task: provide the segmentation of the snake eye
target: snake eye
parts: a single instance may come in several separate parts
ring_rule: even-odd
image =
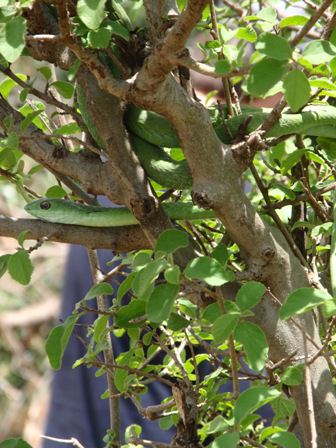
[[[44,201],[40,203],[40,208],[44,210],[48,210],[51,206],[50,202],[48,201]]]

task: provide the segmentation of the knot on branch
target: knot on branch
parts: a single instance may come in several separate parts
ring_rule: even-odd
[[[154,198],[149,197],[151,198],[144,198],[140,201],[138,198],[130,200],[130,204],[132,212],[137,219],[141,222],[142,222],[146,221],[152,217],[153,217],[156,212],[156,204]]]
[[[66,157],[68,153],[67,152],[65,148],[61,146],[58,146],[54,148],[52,155],[55,159],[62,159]]]
[[[194,192],[193,190],[192,195],[192,199],[194,203],[198,205],[202,208],[207,209],[213,208],[213,206],[212,202],[208,196],[205,192]]]
[[[250,134],[245,140],[235,144],[231,147],[233,156],[237,161],[245,166],[249,166],[251,163],[255,154],[258,150],[265,149],[266,145],[262,138],[263,132],[257,131]]]
[[[262,250],[262,257],[268,261],[270,261],[273,257],[274,259],[275,254],[275,250],[274,249],[270,247],[267,247]]]

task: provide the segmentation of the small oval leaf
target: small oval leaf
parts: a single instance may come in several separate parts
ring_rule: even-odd
[[[262,386],[258,387],[253,387],[246,390],[240,394],[236,402],[233,412],[234,417],[237,423],[239,423],[246,417],[250,414],[264,405],[276,399],[281,395],[281,391],[276,389]]]
[[[184,272],[185,276],[191,279],[196,279],[203,280],[207,283],[212,286],[220,286],[227,282],[232,281],[234,277],[233,273],[229,271],[225,271],[224,267],[215,259],[210,257],[202,256],[197,258],[190,261],[187,266]]]
[[[261,328],[254,324],[248,321],[244,321],[239,323],[235,331],[234,338],[243,345],[246,352],[248,363],[250,367],[254,370],[259,371],[263,369],[268,356],[268,350],[269,352],[267,341],[264,333]]]
[[[262,283],[254,281],[249,281],[242,286],[239,290],[236,297],[236,301],[238,305],[241,310],[246,310],[251,308],[258,304],[262,298],[266,291],[266,287]]]
[[[280,319],[286,320],[293,316],[297,314],[301,314],[310,310],[317,306],[322,304],[329,300],[333,299],[328,292],[319,289],[304,287],[305,288],[300,288],[289,294],[285,302],[280,309]]]
[[[167,283],[159,285],[155,287],[151,295],[148,300],[146,310],[148,317],[151,322],[159,323],[169,318],[171,311],[173,305],[179,290],[179,286]]]

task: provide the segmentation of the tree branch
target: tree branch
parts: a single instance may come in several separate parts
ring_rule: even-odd
[[[149,243],[147,239],[139,226],[116,227],[110,228],[99,228],[70,225],[56,224],[33,219],[18,219],[6,217],[0,217],[0,235],[4,237],[17,238],[22,231],[28,230],[27,239],[40,240],[47,237],[48,241],[82,245],[86,247],[100,249],[100,248],[111,249],[117,252],[128,252],[150,247]]]

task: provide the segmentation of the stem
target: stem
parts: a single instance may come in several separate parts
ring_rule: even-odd
[[[325,0],[321,5],[316,11],[307,23],[303,26],[301,30],[290,42],[290,43],[293,47],[297,45],[309,31],[315,24],[323,14],[326,10],[333,2],[333,0]]]
[[[307,338],[303,332],[304,348],[305,359],[304,378],[304,383],[306,391],[307,401],[308,424],[309,434],[307,437],[308,444],[308,448],[317,448],[317,433],[315,421],[315,416],[313,399],[312,382],[310,368],[308,361],[308,346]]]
[[[114,434],[113,446],[120,446],[120,415],[118,391],[114,383],[113,372],[109,369],[106,374],[109,392],[110,427]],[[88,249],[89,262],[94,283],[99,283],[103,275],[99,268],[99,262],[96,251]],[[111,334],[108,330],[106,333],[106,341],[108,349],[103,351],[105,364],[114,364],[115,360],[111,338]],[[98,311],[104,312],[108,309],[105,296],[96,296]],[[109,327],[108,321],[105,327]]]
[[[229,83],[228,79],[222,77],[222,83],[227,106],[228,110],[228,115],[231,116],[235,116],[234,112],[232,102]],[[216,14],[215,9],[214,0],[210,0],[209,2],[210,8],[211,20],[214,38],[218,40],[220,39],[219,33],[218,30]],[[224,59],[224,55],[222,51],[219,55],[219,59]]]

